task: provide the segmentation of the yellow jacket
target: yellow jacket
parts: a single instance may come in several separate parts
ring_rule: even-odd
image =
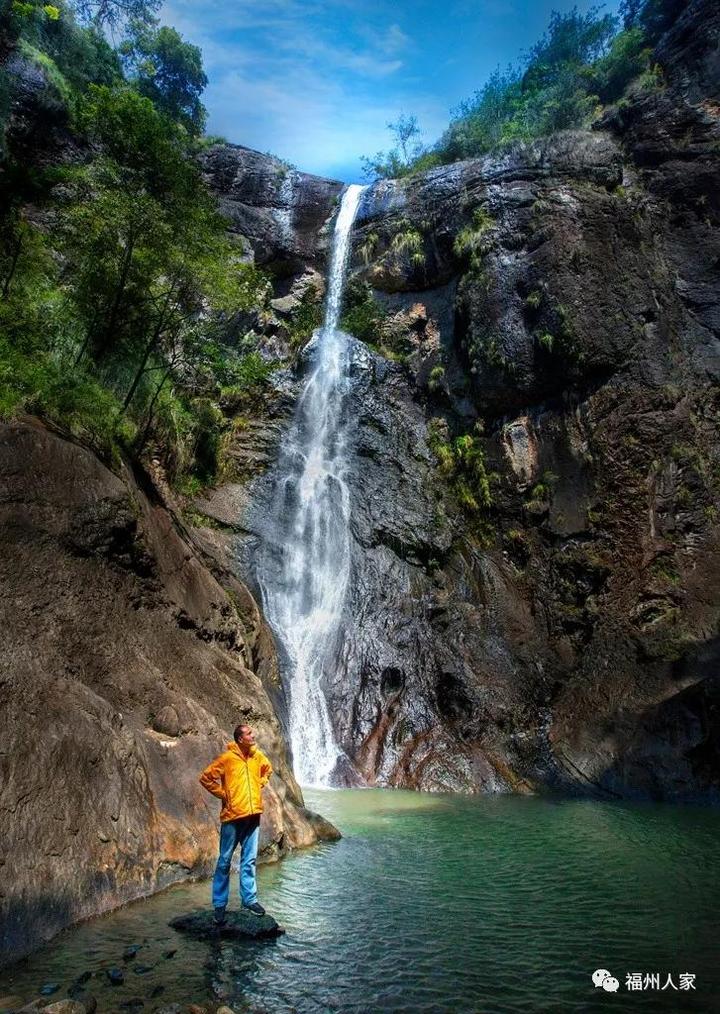
[[[221,823],[262,812],[263,806],[261,791],[268,781],[272,773],[272,768],[268,759],[255,745],[251,746],[246,758],[235,741],[228,744],[227,750],[216,758],[203,772],[199,779],[204,788],[222,800],[223,806],[220,815]]]

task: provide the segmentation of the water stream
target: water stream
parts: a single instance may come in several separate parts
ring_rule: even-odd
[[[259,556],[257,576],[262,595],[263,610],[284,651],[289,701],[289,736],[296,778],[304,785],[329,785],[343,754],[335,742],[330,716],[322,685],[324,666],[331,661],[342,613],[350,567],[349,534],[350,497],[346,480],[349,449],[349,422],[343,408],[348,387],[349,350],[347,336],[338,328],[351,229],[363,188],[352,184],[344,193],[335,226],[328,279],[324,322],[308,348],[312,364],[302,389],[291,428],[284,441],[279,458],[268,537]]]

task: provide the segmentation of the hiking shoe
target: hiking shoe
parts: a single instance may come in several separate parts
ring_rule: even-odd
[[[224,925],[226,921],[226,911],[225,907],[218,907],[214,909],[214,920],[215,924],[220,925]]]
[[[253,913],[254,915],[261,916],[265,915],[265,909],[257,902],[253,903],[253,904],[245,906],[249,912]]]

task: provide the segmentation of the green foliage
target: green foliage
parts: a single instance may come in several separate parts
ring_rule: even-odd
[[[165,26],[158,28],[135,22],[132,26],[131,35],[120,47],[125,63],[139,92],[151,100],[157,109],[184,126],[192,134],[201,134],[206,118],[206,111],[199,98],[208,82],[203,69],[200,48],[184,41],[175,29]]]
[[[645,34],[638,26],[622,32],[615,37],[607,54],[594,64],[591,72],[594,89],[603,102],[612,101],[622,94],[630,82],[647,70],[652,50],[647,45]]]
[[[452,440],[448,437],[447,426],[440,418],[433,418],[428,429],[428,442],[431,450],[437,459],[440,472],[448,481],[453,494],[463,511],[471,515],[485,511],[491,507],[493,503],[491,484],[497,478],[495,474],[487,471],[484,453],[481,442],[481,432],[476,426],[476,433],[462,435]]]
[[[74,0],[74,5],[81,19],[99,29],[106,27],[112,31],[131,23],[153,24],[155,20],[153,15],[161,8],[162,0]]]
[[[645,71],[641,74],[637,80],[637,84],[639,88],[645,91],[650,92],[658,91],[665,87],[665,80],[662,68],[659,64],[649,64]]]
[[[19,44],[23,56],[40,67],[55,98],[68,109],[89,157],[68,167],[27,165],[24,153],[8,153],[0,177],[0,413],[38,412],[110,455],[121,446],[137,456],[150,447],[172,478],[189,489],[211,482],[222,472],[231,426],[222,408],[258,396],[275,364],[264,362],[249,336],[239,349],[229,337],[238,312],[261,311],[268,298],[267,276],[245,261],[243,247],[227,235],[226,225],[202,179],[195,158],[204,113],[198,99],[205,82],[199,51],[153,20],[156,0],[80,0],[74,6],[84,24],[77,23],[69,5],[16,0],[0,33],[0,52]],[[122,52],[134,82],[125,82],[121,62],[103,34],[131,27]],[[11,98],[11,84],[0,66],[0,111],[3,126]]]
[[[0,334],[0,418],[7,419],[19,412],[39,414],[65,427],[76,436],[85,439],[99,451],[107,454],[113,451],[117,444],[131,440],[136,432],[132,424],[124,421],[118,426],[118,401],[111,393],[85,371],[74,369],[68,359],[53,356],[41,343],[27,340],[21,343],[9,340],[4,334]]]
[[[373,258],[379,243],[379,235],[375,232],[370,232],[365,238],[358,251],[360,257],[363,263],[367,266]]]
[[[316,288],[310,285],[303,295],[299,303],[292,312],[290,319],[290,342],[292,350],[297,350],[303,348],[323,321],[323,309]]]
[[[479,90],[453,110],[448,128],[432,148],[424,148],[417,140],[419,133],[414,117],[401,118],[399,125],[389,125],[399,139],[398,126],[405,126],[406,145],[397,144],[388,154],[381,152],[373,159],[365,159],[366,173],[373,177],[400,177],[442,164],[479,156],[515,140],[527,140],[563,129],[587,126],[605,104],[618,101],[632,80],[648,89],[662,86],[661,72],[649,64],[653,44],[683,8],[683,0],[627,0],[623,6],[624,30],[619,32],[620,20],[594,7],[583,13],[576,8],[564,13],[552,12],[547,31],[518,65],[495,70]]]
[[[436,365],[431,370],[428,379],[427,387],[431,393],[435,393],[440,390],[441,390],[443,381],[445,377],[445,368],[441,365]]]
[[[381,326],[385,320],[387,315],[375,298],[369,285],[355,281],[350,283],[346,288],[344,299],[344,310],[341,320],[341,326],[343,330],[357,338],[368,343],[373,344],[378,341]]]
[[[71,90],[67,81],[52,58],[29,43],[25,39],[21,39],[18,48],[21,55],[30,62],[41,68],[48,85],[63,104],[68,106],[71,99]]]
[[[533,311],[538,309],[540,306],[543,298],[541,290],[536,289],[530,292],[525,301],[525,305],[528,309]]]
[[[439,156],[445,161],[453,161],[484,153],[490,150],[504,139],[506,124],[511,120],[520,99],[520,71],[509,67],[505,72],[495,69],[484,86],[455,110],[450,124],[437,146]]]
[[[414,227],[407,225],[392,238],[391,245],[391,250],[400,257],[407,256],[414,267],[422,267],[425,263],[424,242],[422,233]]]
[[[391,132],[396,145],[388,152],[380,151],[373,157],[362,157],[363,172],[369,179],[392,178],[400,178],[415,170],[415,163],[426,154],[426,150],[420,142],[421,133],[416,116],[401,114],[396,122],[386,124]]]
[[[460,231],[454,240],[454,253],[460,258],[467,260],[471,271],[477,272],[481,271],[483,257],[488,253],[491,243],[487,234],[495,223],[493,219],[485,209],[478,207],[474,211],[471,223]]]
[[[666,31],[685,8],[687,0],[624,0],[620,8],[624,20],[624,24],[627,29],[638,28],[642,31],[648,45],[653,45],[662,33]]]

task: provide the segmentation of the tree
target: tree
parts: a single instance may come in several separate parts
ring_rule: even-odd
[[[512,118],[517,108],[520,95],[520,72],[510,65],[504,72],[497,68],[482,88],[476,92],[473,98],[462,103],[454,113],[450,125],[439,142],[438,148],[445,160],[450,161],[474,156],[489,151],[502,140],[506,125]]]
[[[162,0],[74,0],[74,6],[80,19],[99,28],[106,28],[113,32],[132,22],[147,24],[153,22],[155,14],[162,5]]]
[[[421,132],[417,119],[414,115],[406,116],[402,112],[395,123],[388,123],[387,127],[394,136],[395,146],[387,153],[380,151],[373,157],[362,157],[363,172],[369,178],[396,178],[404,176],[411,172],[415,162],[426,153],[426,149],[420,142]]]
[[[626,28],[640,28],[644,34],[646,46],[654,44],[662,33],[668,29],[687,6],[687,0],[624,0],[620,7],[620,11]]]
[[[155,106],[173,119],[183,124],[192,135],[201,133],[205,123],[206,111],[199,99],[208,82],[202,66],[202,55],[199,48],[184,41],[175,29],[164,26],[159,28],[136,22],[132,25],[131,36],[119,47],[126,67],[131,74],[139,92],[151,100]]]

